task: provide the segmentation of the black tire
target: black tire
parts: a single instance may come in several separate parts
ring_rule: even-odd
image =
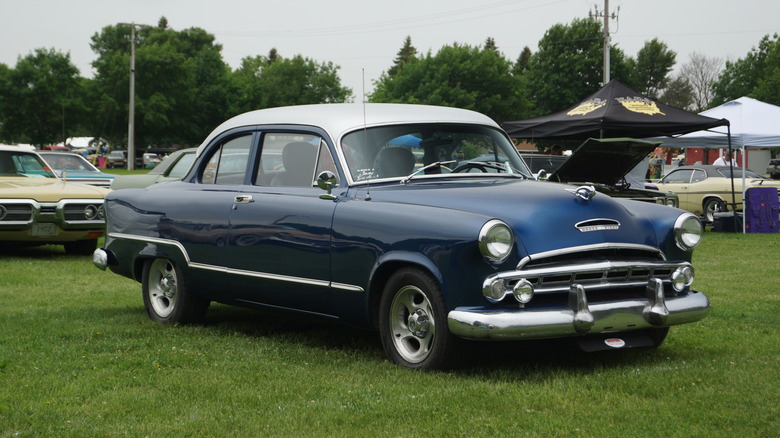
[[[143,269],[142,280],[143,301],[149,318],[161,323],[196,324],[204,323],[206,314],[210,302],[191,293],[180,268],[173,262],[167,259],[158,258],[146,262]]]
[[[380,303],[379,330],[382,344],[388,359],[394,363],[411,369],[426,370],[448,369],[454,364],[460,349],[460,339],[451,334],[447,326],[447,313],[438,283],[430,274],[415,268],[403,268],[394,273],[386,283]]]
[[[649,335],[654,345],[650,348],[657,348],[661,346],[665,340],[669,332],[670,328],[668,326],[663,328],[656,328],[650,330]]]
[[[65,242],[64,247],[65,253],[69,255],[90,255],[94,252],[97,247],[97,239],[89,239],[87,240],[83,240],[71,242]]]
[[[717,212],[723,212],[727,211],[726,205],[722,200],[715,198],[710,198],[705,201],[703,207],[704,217],[706,222],[710,223],[714,222],[714,214]]]

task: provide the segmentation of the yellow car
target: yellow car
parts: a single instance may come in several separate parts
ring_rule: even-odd
[[[13,146],[0,146],[0,246],[31,246],[47,244],[63,244],[67,254],[87,255],[92,253],[97,245],[97,239],[104,235],[105,225],[103,201],[109,190],[105,188],[66,182],[57,177],[36,152]]]
[[[701,216],[708,222],[713,222],[715,213],[729,211],[732,200],[731,168],[727,166],[699,165],[678,167],[656,183],[646,185],[647,188],[656,188],[662,191],[670,191],[676,193],[679,198],[679,207]],[[780,181],[774,181],[766,178],[746,168],[745,173],[745,187],[780,187]],[[733,187],[735,195],[736,211],[742,211],[742,200],[743,187],[742,168],[734,167]]]

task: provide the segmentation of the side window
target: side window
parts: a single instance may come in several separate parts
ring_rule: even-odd
[[[672,172],[663,179],[663,183],[689,183],[691,178],[692,170],[686,170],[680,170]]]
[[[706,179],[706,175],[704,171],[699,169],[695,169],[697,170],[694,170],[691,182],[698,182],[702,181]]]
[[[246,172],[251,143],[252,136],[249,134],[230,139],[225,142],[213,153],[208,162],[201,175],[200,182],[206,184],[223,184],[227,185],[243,183]]]
[[[294,187],[312,187],[317,171],[321,167],[335,171],[335,166],[325,143],[319,136],[300,133],[266,133],[263,138],[260,159],[260,165],[255,180],[255,185]]]

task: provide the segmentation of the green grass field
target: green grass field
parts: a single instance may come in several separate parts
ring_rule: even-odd
[[[778,281],[780,235],[708,234],[695,254],[696,288],[708,294],[714,306],[708,319],[674,329],[659,350],[630,350],[588,354],[558,343],[488,344],[477,349],[474,365],[448,373],[418,373],[392,365],[385,360],[377,334],[303,318],[212,305],[207,326],[190,327],[161,326],[146,319],[138,283],[92,267],[89,257],[68,257],[56,246],[0,253],[0,436],[9,437],[355,436],[508,437],[598,436],[603,437],[778,437],[780,394],[780,298]]]

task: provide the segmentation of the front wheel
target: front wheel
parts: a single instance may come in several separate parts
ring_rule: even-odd
[[[158,258],[145,263],[142,278],[142,287],[144,304],[150,319],[162,323],[196,324],[204,322],[209,303],[208,301],[194,295],[190,292],[181,269],[173,262],[167,259]]]
[[[438,283],[430,274],[414,268],[404,268],[393,274],[385,286],[380,305],[379,329],[383,347],[387,356],[392,362],[411,369],[430,370],[447,368],[453,364],[458,348],[459,339],[450,333],[447,327],[447,314]]]
[[[712,198],[707,200],[704,204],[703,208],[706,222],[710,223],[714,222],[715,217],[715,213],[724,212],[727,210],[726,205],[721,199]]]

